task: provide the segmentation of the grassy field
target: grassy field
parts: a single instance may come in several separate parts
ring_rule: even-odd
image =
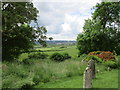
[[[45,53],[49,55],[51,55],[56,52],[61,53],[66,53],[64,52],[69,53],[70,56],[72,56],[72,58],[77,58],[78,52],[78,48],[77,50],[76,46],[65,46],[67,47],[63,46],[65,48],[61,48],[61,46],[55,46],[53,47],[48,47],[44,48],[40,47],[39,48],[35,48],[36,50],[40,50],[44,52],[42,53]],[[20,55],[19,59],[20,61],[28,57],[28,53],[24,53]]]
[[[3,88],[82,88],[83,86],[83,73],[87,65],[87,63],[82,63],[81,60],[83,60],[83,57],[77,57],[78,51],[75,46],[65,46],[63,47],[59,46],[55,46],[53,47],[42,48],[40,47],[36,48],[36,50],[42,50],[43,52],[44,53],[49,55],[48,58],[44,59],[31,59],[27,61],[31,62],[29,64],[25,64],[22,62],[13,62],[11,63],[7,62],[3,62],[2,66],[3,74],[2,83],[3,81]],[[101,72],[97,73],[96,79],[93,80],[93,88],[117,88],[118,86],[118,69],[112,69],[112,71],[107,71],[107,67],[106,67],[102,64],[97,64],[96,62],[96,70],[98,70]],[[62,62],[56,62],[49,59],[49,58],[54,52],[63,53],[68,53],[72,58],[66,60]],[[21,61],[26,58],[28,58],[28,53],[24,53],[19,57],[19,61]],[[120,59],[120,55],[119,57],[116,59]],[[15,82],[13,83],[10,82]]]
[[[92,84],[92,88],[118,88],[118,70],[111,70],[113,71],[107,72],[108,71],[101,73],[97,73],[95,80],[94,78]],[[44,84],[44,83],[40,85],[35,86],[35,88],[83,88],[83,76],[73,76],[73,77],[61,79],[61,80],[51,82]]]

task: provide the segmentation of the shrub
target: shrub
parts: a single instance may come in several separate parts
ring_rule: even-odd
[[[63,55],[64,59],[68,59],[72,57],[67,53],[64,53]]]
[[[63,60],[68,59],[72,57],[67,53],[62,54],[58,53],[53,53],[50,58],[51,59],[55,61],[65,61]]]
[[[120,55],[118,56],[116,56],[116,60],[118,64],[119,69],[120,67]]]
[[[50,58],[51,59],[57,61],[63,61],[64,60],[63,55],[62,55],[59,53],[53,53]]]
[[[98,57],[93,55],[89,55],[85,57],[84,60],[87,61],[92,60],[90,59],[95,60],[95,62],[100,63],[102,63],[102,60]]]
[[[112,61],[108,61],[103,63],[106,67],[115,68],[113,69],[118,68],[118,64],[116,62]]]
[[[32,53],[28,55],[29,59],[43,59],[47,58],[48,55],[44,53]]]
[[[98,57],[105,61],[112,60],[110,59],[115,60],[115,58],[112,52],[108,51],[94,51],[92,52],[91,52],[87,55],[93,55]]]
[[[79,60],[81,60],[86,59],[84,58],[88,55],[87,54],[83,54],[79,56]]]
[[[33,60],[26,58],[27,59],[23,59],[22,62],[24,64],[28,65],[33,64]]]
[[[61,46],[60,48],[67,48],[65,46]]]

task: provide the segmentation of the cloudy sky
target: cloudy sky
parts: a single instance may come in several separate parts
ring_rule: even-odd
[[[56,40],[76,40],[78,34],[82,32],[83,30],[82,28],[84,24],[84,20],[90,18],[91,18],[91,12],[95,11],[93,9],[91,10],[92,7],[96,5],[96,4],[100,2],[100,0],[73,0],[75,1],[71,0],[72,1],[70,2],[69,2],[70,0],[69,1],[67,0],[61,0],[63,1],[57,0],[53,0],[50,2],[45,1],[47,0],[43,0],[38,2],[38,0],[33,0],[34,6],[39,10],[39,14],[38,21],[41,26],[42,26],[42,25],[46,27],[48,31],[47,34],[48,37],[53,37],[55,41]]]

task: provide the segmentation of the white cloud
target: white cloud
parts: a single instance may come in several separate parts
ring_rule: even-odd
[[[47,35],[50,36],[51,36],[55,39],[53,40],[63,40],[61,39],[68,40],[75,40],[77,36],[77,34],[79,34],[83,30],[82,28],[84,24],[84,20],[91,17],[91,12],[92,12],[91,8],[98,2],[100,1],[98,0],[73,0],[75,1],[71,0],[69,3],[68,0],[61,1],[59,0],[55,1],[53,0],[50,2],[49,2],[46,0],[39,2],[35,0],[33,0],[33,2],[35,6],[39,11],[40,12],[39,15],[38,21],[40,25],[43,25],[47,27],[48,31]]]

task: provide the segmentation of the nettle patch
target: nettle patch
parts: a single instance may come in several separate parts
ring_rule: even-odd
[[[112,52],[108,51],[94,51],[92,52],[91,52],[87,55],[92,55],[96,56],[100,58],[104,61],[109,61],[110,60],[115,61],[115,57]]]

